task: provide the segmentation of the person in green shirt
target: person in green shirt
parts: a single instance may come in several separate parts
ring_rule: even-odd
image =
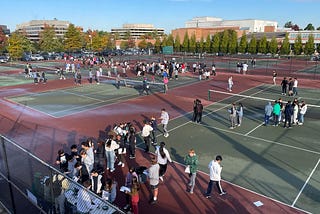
[[[189,188],[190,188],[189,191],[190,194],[193,194],[193,190],[195,185],[196,174],[198,165],[198,159],[196,154],[195,153],[194,149],[190,149],[189,152],[189,153],[185,158],[184,160],[186,165],[188,165],[190,168],[190,175],[189,173],[190,180],[188,184]]]
[[[275,101],[275,103],[273,107],[274,122],[274,126],[278,126],[279,122],[279,116],[281,112],[281,108],[279,102],[277,101]]]

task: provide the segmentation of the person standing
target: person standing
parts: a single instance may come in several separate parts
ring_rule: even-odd
[[[299,123],[297,124],[302,125],[303,125],[304,121],[304,115],[306,114],[307,110],[307,106],[304,101],[301,101],[301,103],[299,115]]]
[[[234,129],[236,125],[236,116],[237,112],[236,110],[235,103],[232,103],[232,105],[230,109],[228,110],[229,114],[230,122],[231,124],[230,129]]]
[[[272,104],[270,103],[272,102],[268,102],[268,103],[265,107],[265,111],[264,124],[266,127],[269,123],[270,117],[272,116],[273,108]]]
[[[197,116],[197,109],[198,99],[196,99],[195,101],[194,99],[193,106],[193,114],[192,121],[195,122],[196,122]]]
[[[114,168],[115,158],[115,150],[119,148],[119,146],[111,137],[106,141],[105,148],[107,160],[107,170],[111,169],[110,170],[110,172],[112,172],[116,169]]]
[[[293,96],[297,96],[298,94],[298,81],[296,77],[295,76],[293,83]]]
[[[279,124],[279,119],[281,112],[281,108],[280,103],[276,100],[274,105],[273,108],[274,124],[273,126],[278,126]]]
[[[222,160],[222,156],[221,155],[217,155],[216,158],[209,163],[208,167],[210,171],[210,179],[206,193],[206,198],[210,198],[211,196],[212,188],[214,183],[215,183],[217,188],[220,195],[223,195],[227,193],[222,189],[220,181],[221,181],[221,175],[222,167],[220,164]]]
[[[214,62],[212,65],[212,75],[215,76],[216,76],[216,68]]]
[[[77,213],[89,213],[90,211],[91,210],[96,208],[98,206],[92,204],[92,200],[90,196],[89,192],[88,192],[91,187],[91,184],[89,180],[88,180],[83,183],[84,188],[80,188],[80,189],[77,195],[77,204],[76,202],[77,209]]]
[[[288,81],[286,77],[284,77],[281,83],[282,89],[282,95],[286,95],[287,91]]]
[[[129,128],[128,136],[129,146],[129,157],[130,159],[134,159],[135,158],[135,154],[136,138],[136,133],[135,129],[133,125],[130,125]]]
[[[153,131],[153,129],[150,125],[147,120],[144,120],[144,124],[141,134],[142,138],[143,137],[145,145],[145,152],[149,152],[150,143],[151,139],[151,131]]]
[[[272,76],[273,84],[276,85],[276,80],[277,74],[275,70],[274,69]]]
[[[92,84],[93,76],[92,70],[90,67],[89,72],[89,83]]]
[[[201,102],[201,100],[198,100],[196,107],[196,119],[197,123],[201,123],[202,121],[203,106]]]
[[[293,85],[294,83],[292,78],[290,76],[288,83],[288,96],[293,96]]]
[[[163,177],[166,172],[167,168],[168,160],[170,163],[174,163],[173,162],[171,159],[170,155],[168,151],[165,147],[165,142],[160,142],[160,146],[157,146],[156,149],[155,153],[157,156],[157,161],[159,165],[160,169],[159,170],[159,178],[162,182],[163,181]]]
[[[288,101],[286,105],[284,110],[285,118],[284,124],[283,127],[286,128],[287,126],[287,122],[288,124],[288,128],[291,128],[291,120],[293,113],[293,108],[291,102],[292,101]]]
[[[228,79],[228,86],[227,90],[230,92],[232,92],[233,82],[232,76],[231,75]]]
[[[167,127],[169,120],[169,115],[166,111],[164,107],[162,110],[161,108],[161,115],[159,119],[161,119],[161,123],[163,127],[163,131],[164,137],[168,137],[169,135],[168,130],[167,132]]]
[[[242,122],[243,114],[243,104],[240,102],[238,107],[236,111],[237,115],[237,125],[240,126],[241,126]]]
[[[196,154],[194,150],[195,149],[191,149],[190,148],[189,153],[185,158],[184,160],[186,165],[190,166],[190,173],[189,175],[190,179],[188,184],[189,188],[189,193],[192,194],[193,194],[193,192],[195,184],[196,175],[198,164],[198,159]]]
[[[152,194],[152,198],[150,202],[151,204],[155,204],[157,201],[158,194],[159,176],[159,171],[160,167],[155,157],[152,157],[151,161],[151,165],[148,170],[149,178],[149,182]]]
[[[150,125],[153,129],[151,133],[152,135],[152,145],[157,145],[156,132],[158,128],[157,127],[157,122],[155,118],[156,117],[151,117]]]

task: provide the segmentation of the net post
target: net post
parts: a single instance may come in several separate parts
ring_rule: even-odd
[[[211,96],[210,92],[210,88],[208,91],[208,101],[210,101],[210,96],[211,98],[210,94]]]

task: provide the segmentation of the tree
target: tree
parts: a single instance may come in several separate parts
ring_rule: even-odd
[[[315,30],[320,30],[320,27],[319,27]]]
[[[12,33],[9,39],[9,42],[8,51],[12,59],[18,59],[22,58],[24,52],[30,52],[31,50],[31,45],[32,47],[30,40],[29,40],[22,34],[18,32],[13,32],[15,33]]]
[[[190,51],[189,50],[189,39],[188,34],[186,31],[185,33],[182,46],[181,49],[186,52]]]
[[[61,42],[56,36],[56,34],[53,26],[45,25],[44,29],[40,34],[39,46],[42,51],[51,52],[57,52],[62,50],[63,48],[63,46]]]
[[[164,46],[173,46],[174,48],[174,39],[172,34],[169,34],[166,40],[166,45]]]
[[[278,50],[278,44],[276,39],[275,36],[273,36],[269,44],[269,52],[272,54],[276,54]]]
[[[315,27],[310,23],[303,29],[306,30],[315,30]]]
[[[83,40],[83,38],[81,36],[81,32],[79,28],[77,28],[72,24],[70,24],[67,30],[67,31],[64,36],[64,44],[65,50],[73,52],[74,51],[80,50],[83,46],[82,42]]]
[[[211,53],[211,39],[209,34],[208,34],[205,42],[204,47],[205,52],[210,53]]]
[[[294,45],[294,54],[296,55],[300,55],[302,53],[303,49],[301,34],[298,34],[295,40]]]
[[[296,24],[292,26],[292,30],[297,31],[301,30],[300,29],[300,27]]]
[[[195,34],[192,34],[191,39],[190,37],[189,48],[189,52],[195,53],[196,49],[196,38]]]
[[[267,39],[265,33],[259,42],[258,47],[258,53],[265,53],[263,54],[267,53]]]
[[[237,51],[237,35],[236,31],[232,30],[229,30],[229,40],[228,49],[230,54],[235,54]]]
[[[308,40],[305,45],[304,52],[305,54],[309,55],[313,54],[315,49],[314,46],[315,46],[314,41],[314,36],[311,34],[309,34]]]
[[[240,53],[246,53],[248,44],[247,43],[247,37],[245,33],[246,32],[243,32],[242,37],[241,37],[238,49],[239,54]]]
[[[225,30],[222,32],[222,36],[220,46],[220,51],[223,53],[228,53],[229,36],[229,35],[227,30]]]
[[[285,38],[282,42],[282,44],[280,50],[280,54],[284,55],[288,55],[290,52],[290,45],[289,40],[288,33],[286,33]]]
[[[216,53],[220,52],[220,34],[218,33],[216,33],[213,37],[211,45],[212,53]]]
[[[128,43],[128,48],[135,48],[136,46],[135,41],[133,37],[129,37],[127,41],[128,42],[127,45]]]
[[[292,21],[289,21],[285,23],[284,27],[287,28],[292,28],[293,24],[292,25]]]
[[[7,45],[7,40],[8,40],[1,27],[0,30],[0,52],[3,52],[5,49]]]
[[[161,51],[161,43],[160,38],[156,38],[155,45],[154,43],[155,48],[155,52],[158,53],[162,52]]]
[[[140,41],[138,45],[139,48],[142,49],[146,49],[147,47],[147,43],[145,39],[144,39]]]
[[[248,52],[252,54],[256,54],[257,52],[257,41],[255,35],[252,35],[252,37],[249,43],[248,48]]]
[[[197,42],[197,52],[201,53],[204,52],[204,43],[205,45],[204,39],[202,36],[199,42]]]
[[[176,52],[180,52],[181,48],[181,43],[180,39],[179,34],[177,34],[174,42],[174,51]]]
[[[128,41],[127,40],[123,40],[122,42],[121,40],[120,47],[120,48],[124,50],[128,48]]]

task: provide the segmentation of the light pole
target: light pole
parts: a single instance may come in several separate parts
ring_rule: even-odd
[[[92,51],[92,35],[89,35],[90,41],[90,48]]]

